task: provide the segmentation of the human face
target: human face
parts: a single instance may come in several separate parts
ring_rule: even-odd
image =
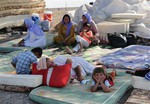
[[[64,19],[64,23],[67,24],[70,22],[69,17],[65,16]]]
[[[38,58],[42,57],[40,56],[42,55],[38,52],[34,52],[34,55]]]
[[[83,14],[82,19],[84,23],[88,22],[87,18],[86,18]]]
[[[91,29],[87,26],[84,26],[84,31],[89,31]]]
[[[105,73],[95,73],[95,75],[94,75],[96,79],[105,79],[107,77],[103,74]]]

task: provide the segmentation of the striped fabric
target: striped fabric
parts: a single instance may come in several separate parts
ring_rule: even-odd
[[[145,76],[146,79],[150,81],[150,70]]]

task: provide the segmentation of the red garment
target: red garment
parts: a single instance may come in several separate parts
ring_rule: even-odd
[[[82,32],[80,32],[80,36],[85,39],[85,40],[89,42],[90,45],[91,43],[92,42],[90,38],[93,38],[93,34],[92,31],[88,31],[87,33],[86,31],[86,35],[90,37],[88,38],[82,34],[84,33]]]
[[[107,77],[107,79],[112,87],[114,84],[113,80],[110,75],[108,79]]]
[[[43,76],[43,85],[47,85],[53,87],[62,87],[66,86],[68,81],[70,78],[71,68],[72,64],[71,63],[59,66],[54,66],[53,68],[47,69],[37,70],[37,65],[35,62],[32,67],[32,74],[44,75]],[[49,80],[48,77],[48,76],[50,76]],[[49,72],[51,73],[48,73]]]
[[[46,81],[47,83],[47,77],[48,69],[37,70],[37,65],[38,64],[34,63],[32,65],[32,74],[41,75],[43,76],[43,82],[42,80],[43,85],[47,85]]]

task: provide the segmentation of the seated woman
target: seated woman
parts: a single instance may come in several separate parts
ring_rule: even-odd
[[[76,35],[76,37],[77,45],[73,48],[73,52],[69,47],[66,47],[66,49],[67,53],[72,54],[74,52],[84,51],[83,50],[85,46],[86,48],[89,47],[90,43],[91,44],[93,38],[93,34],[91,30],[90,29],[90,24],[86,23],[84,23],[83,26],[84,29],[83,30],[80,34],[81,35]]]
[[[84,30],[83,25],[85,23],[91,24],[90,25],[90,29],[93,33],[94,36],[93,41],[96,45],[97,44],[100,43],[99,39],[96,37],[99,37],[99,35],[97,27],[95,23],[92,19],[89,13],[84,13],[82,16],[82,20],[78,23],[77,30],[77,34],[81,34],[79,33],[82,32]]]
[[[56,44],[65,45],[71,45],[75,43],[75,38],[74,27],[71,21],[71,19],[69,15],[67,14],[66,13],[63,17],[62,21],[59,25],[58,32],[58,36],[56,36],[54,37],[54,41]]]
[[[19,46],[34,47],[44,47],[46,44],[46,39],[45,34],[41,28],[39,28],[39,26],[33,23],[34,22],[30,19],[25,19],[24,22],[24,24],[27,29],[27,34],[18,44],[14,44],[11,46]]]

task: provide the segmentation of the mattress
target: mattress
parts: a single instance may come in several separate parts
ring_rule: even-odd
[[[63,88],[55,88],[44,86],[38,87],[31,91],[29,95],[30,99],[36,102],[43,104],[71,104],[69,103],[82,104],[116,104],[119,100],[125,93],[130,87],[131,89],[132,83],[131,76],[120,70],[117,70],[118,75],[115,79],[115,84],[113,87],[114,91],[109,93],[105,93],[101,91],[95,92],[90,92],[91,82],[86,85],[81,85],[78,83],[74,84],[70,84]]]
[[[144,78],[146,77],[133,76],[132,75],[133,83],[132,84],[134,88],[142,89],[146,90],[150,90],[150,81],[146,79]]]

